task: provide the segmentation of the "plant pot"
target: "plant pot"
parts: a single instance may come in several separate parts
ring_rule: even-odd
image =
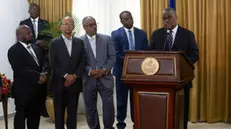
[[[55,123],[55,118],[54,113],[55,115],[54,110],[53,98],[49,97],[47,97],[46,102],[46,108],[49,116],[53,123],[54,121]],[[66,123],[67,117],[67,112],[65,109],[65,114],[64,123]]]

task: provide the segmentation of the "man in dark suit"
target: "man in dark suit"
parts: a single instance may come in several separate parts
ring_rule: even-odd
[[[120,20],[123,25],[124,26],[116,30],[111,33],[112,39],[114,42],[117,58],[116,64],[115,64],[113,72],[116,77],[116,83],[117,103],[117,121],[118,121],[117,125],[118,129],[123,129],[127,126],[124,122],[127,112],[127,105],[128,91],[130,91],[130,102],[131,118],[134,123],[133,93],[132,89],[128,88],[120,79],[121,79],[123,63],[124,63],[124,59],[125,51],[132,50],[147,50],[148,48],[148,42],[146,34],[144,31],[139,29],[135,27],[133,27],[133,18],[130,12],[128,11],[123,11],[120,15]]]
[[[83,19],[82,23],[85,30],[86,34],[80,37],[84,40],[87,57],[87,64],[85,73],[83,77],[83,94],[85,105],[87,121],[88,125],[90,129],[100,129],[100,125],[98,116],[97,107],[97,98],[98,92],[102,98],[103,110],[103,119],[104,129],[113,129],[114,117],[114,111],[113,94],[114,82],[113,77],[111,73],[111,70],[114,65],[116,61],[116,55],[112,41],[110,36],[105,35],[97,33],[97,25],[95,20],[92,16],[88,16]]]
[[[167,8],[163,10],[163,19],[164,27],[154,31],[152,34],[150,45],[150,50],[161,51],[184,51],[185,54],[191,62],[193,64],[197,61],[199,57],[198,53],[198,49],[194,35],[194,33],[178,25],[177,20],[177,16],[175,10],[171,8]],[[185,86],[184,90],[185,94],[185,108],[184,125],[184,129],[187,129],[189,104],[189,100],[190,88],[192,88],[192,83],[190,83],[186,85]]]
[[[28,12],[29,12],[30,16],[29,18],[24,20],[20,22],[20,25],[26,25],[30,27],[32,31],[34,40],[33,39],[33,43],[37,44],[38,46],[43,47],[44,45],[44,38],[47,38],[43,36],[45,35],[41,35],[40,32],[45,29],[46,29],[48,22],[48,21],[41,19],[40,18],[40,9],[39,5],[35,4],[37,3],[33,3],[31,4],[30,4]]]
[[[16,31],[18,42],[11,47],[8,52],[8,59],[10,63],[13,70],[14,78],[14,82],[12,90],[13,97],[15,98],[16,112],[14,120],[14,129],[25,129],[25,118],[27,121],[27,128],[30,129],[39,129],[40,114],[39,113],[39,107],[41,103],[39,103],[41,98],[41,84],[45,82],[46,78],[46,74],[42,73],[43,61],[41,54],[39,50],[36,45],[32,44],[30,44],[32,40],[32,34],[31,30],[28,26],[24,25],[18,27]]]
[[[67,108],[67,129],[76,129],[77,114],[76,113],[79,95],[80,90],[82,86],[79,82],[81,81],[80,78],[84,72],[86,64],[85,50],[83,41],[79,39],[72,36],[72,32],[74,28],[74,23],[73,19],[69,17],[65,17],[62,21],[61,25],[61,29],[63,33],[62,35],[56,38],[51,41],[50,60],[52,71],[51,87],[53,96],[54,103],[55,119],[55,129],[64,129],[64,116],[65,108]]]
[[[43,36],[40,32],[45,29],[47,28],[47,26],[48,22],[45,20],[39,18],[40,14],[40,6],[35,3],[31,3],[33,4],[30,4],[28,12],[29,12],[30,16],[31,17],[27,19],[20,22],[20,25],[26,25],[30,27],[32,31],[33,35],[33,39],[32,43],[38,45],[43,54],[43,58],[47,60],[47,64],[43,64],[47,66],[45,67],[48,68],[48,50],[45,50],[44,47],[45,43],[45,39],[51,39],[51,37],[44,35]],[[45,117],[47,117],[48,116],[45,105],[45,102],[47,94],[47,88],[45,83],[42,88],[44,92],[42,92],[43,96],[41,99],[42,103],[40,107],[40,114]]]

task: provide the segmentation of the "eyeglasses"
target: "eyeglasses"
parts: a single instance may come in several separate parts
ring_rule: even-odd
[[[88,26],[92,28],[92,27],[96,26],[96,27],[100,24],[98,23],[94,23],[90,24],[87,24],[82,26]]]
[[[61,24],[66,27],[68,26],[73,27],[75,25],[73,24]]]

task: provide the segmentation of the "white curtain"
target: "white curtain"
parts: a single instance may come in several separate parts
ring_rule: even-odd
[[[73,0],[73,10],[72,15],[76,18],[82,23],[82,19],[86,16],[93,16],[98,24],[98,33],[106,34],[111,36],[111,32],[122,26],[120,22],[119,15],[122,11],[126,10],[131,12],[133,16],[134,22],[134,26],[140,28],[140,0]],[[85,112],[84,107],[85,109],[84,104],[82,96],[81,97],[80,95],[78,112],[80,113],[84,113]],[[102,105],[100,97],[97,98],[99,98],[97,106],[98,106],[98,113],[102,115]],[[76,35],[77,37],[82,35],[85,34],[85,33],[82,27],[78,34],[77,32]],[[114,96],[115,110],[116,108],[116,95],[114,91]],[[129,102],[128,105],[128,117],[130,113],[129,108]]]
[[[1,43],[0,52],[0,63],[1,61],[0,68],[0,72],[6,74],[7,77],[11,79],[13,78],[13,74],[12,70],[8,61],[7,54],[8,49],[16,42],[16,36],[15,31],[18,26],[20,21],[24,19],[28,18],[28,4],[27,0],[1,0],[0,7],[0,45]],[[10,99],[8,103],[8,113],[10,114],[14,112],[14,103],[13,99]],[[0,116],[3,116],[2,104],[0,102]]]
[[[86,16],[93,16],[99,24],[98,27],[98,32],[101,33],[110,35],[112,31],[122,26],[120,22],[119,15],[122,11],[127,10],[131,12],[133,16],[134,20],[134,26],[138,27],[139,29],[140,25],[140,0],[73,0],[73,16],[77,18],[81,21]],[[83,28],[78,36],[84,34]]]

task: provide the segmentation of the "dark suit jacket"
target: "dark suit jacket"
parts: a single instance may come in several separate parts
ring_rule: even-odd
[[[199,57],[198,53],[198,49],[195,38],[194,33],[186,29],[179,26],[178,27],[177,33],[176,35],[173,46],[172,51],[184,51],[184,52],[188,58],[193,64],[197,61]],[[165,41],[167,34],[167,30],[163,28],[153,31],[150,43],[150,48],[148,49],[158,51],[163,51],[163,50],[166,45]]]
[[[42,68],[43,60],[40,52],[37,46],[32,44],[31,45],[38,59],[40,66],[37,65],[33,58],[30,54],[24,47],[21,43],[18,42],[15,44],[9,49],[8,54],[8,59],[10,63],[13,70],[14,78],[14,82],[12,91],[13,97],[17,98],[17,97],[21,99],[22,101],[26,101],[30,98],[32,98],[36,95],[38,95],[38,93],[40,90],[40,86],[38,83],[40,75],[40,72],[42,72]]]
[[[35,37],[34,28],[33,27],[33,23],[32,23],[30,18],[27,19],[20,22],[20,25],[26,25],[30,27],[32,31],[34,39],[36,40],[42,40],[42,39],[46,38],[45,35],[41,35],[40,32],[45,29],[47,28],[48,21],[44,20],[39,18],[38,25],[38,35],[37,39]]]
[[[193,64],[197,61],[199,57],[198,52],[198,46],[197,46],[195,38],[194,33],[186,29],[179,26],[178,27],[178,28],[174,42],[173,46],[171,51],[184,51],[185,54],[191,62]],[[161,29],[155,30],[152,34],[152,35],[150,43],[150,50],[160,51],[164,51],[165,46],[166,44],[165,42],[167,34],[167,30],[163,28],[159,28]],[[190,87],[192,87],[191,83],[189,86]]]
[[[129,44],[127,36],[124,28],[122,27],[116,30],[111,33],[112,40],[113,40],[116,52],[117,58],[116,65],[115,63],[114,69],[113,71],[114,75],[120,75],[122,74],[123,60],[124,62],[125,51],[129,50]],[[144,31],[134,27],[135,46],[135,49],[138,50],[147,50],[148,48],[148,42],[146,34]]]
[[[52,70],[52,74],[51,87],[54,92],[61,92],[64,86],[64,80],[65,82],[64,76],[66,73],[73,74],[75,73],[78,77],[77,82],[73,84],[72,87],[78,89],[76,90],[81,90],[82,85],[81,84],[81,80],[79,77],[81,77],[84,72],[86,64],[86,56],[85,51],[84,44],[82,40],[74,37],[72,39],[72,50],[71,57],[69,56],[68,51],[65,44],[64,40],[61,35],[51,41],[50,58],[50,62]]]

